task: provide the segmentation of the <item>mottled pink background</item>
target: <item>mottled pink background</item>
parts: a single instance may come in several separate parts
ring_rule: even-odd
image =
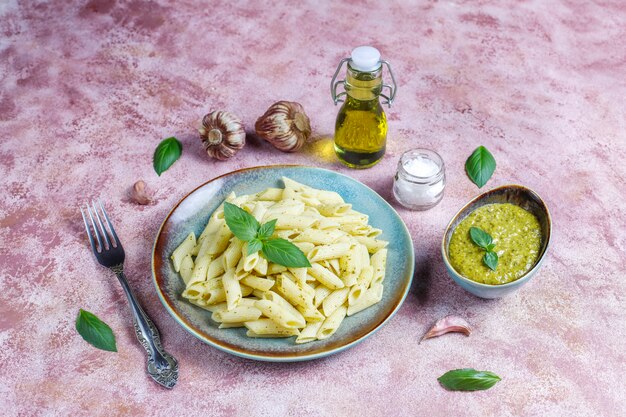
[[[0,411],[7,416],[102,416],[151,415],[263,416],[476,415],[513,416],[626,415],[624,376],[626,369],[626,258],[626,4],[623,0],[587,1],[467,1],[271,2],[59,1],[53,2],[4,0],[0,4]],[[395,206],[413,234],[417,263],[416,285],[396,317],[370,339],[350,350],[322,360],[293,364],[258,363],[229,356],[195,339],[174,322],[158,300],[150,276],[150,252],[157,229],[172,205],[190,190],[217,175],[244,167],[282,163],[314,165],[346,173],[375,189]],[[444,227],[453,214],[479,191],[464,175],[464,160],[481,143],[493,151],[499,166],[488,187],[514,182],[530,186],[546,199],[555,221],[552,245],[543,269],[529,285],[505,299],[486,301],[466,293],[447,276],[438,250]],[[374,44],[393,65],[399,81],[398,99],[388,114],[390,123],[388,153],[379,165],[364,171],[347,170],[337,163],[330,149],[336,112],[329,95],[329,81],[339,60],[358,44]],[[77,207],[96,195],[105,199],[127,250],[127,276],[147,310],[161,330],[165,347],[180,360],[180,382],[171,392],[160,388],[145,375],[144,352],[135,339],[126,300],[114,277],[93,261]],[[230,162],[211,161],[203,153],[195,130],[203,113],[220,108],[238,113],[249,129],[271,103],[280,99],[299,101],[310,114],[317,141],[298,154],[284,154],[253,138]],[[391,195],[391,180],[400,153],[418,146],[438,151],[447,163],[448,185],[443,203],[428,212],[401,210]],[[488,392],[450,393],[439,387],[436,377],[459,366],[495,371],[504,379]],[[83,341],[73,329],[78,308],[90,310],[108,322],[117,335],[119,354],[98,351]],[[435,320],[451,312],[466,316],[476,329],[472,336],[449,335],[417,345],[420,337]],[[184,156],[160,178],[152,170],[151,155],[158,141],[174,134],[184,143]],[[128,202],[127,189],[140,178],[155,192],[156,203],[145,208]]]

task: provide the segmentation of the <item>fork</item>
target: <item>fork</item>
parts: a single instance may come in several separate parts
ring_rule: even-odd
[[[92,200],[91,206],[86,202],[86,210],[93,232],[93,236],[83,208],[80,207],[86,230],[94,255],[100,264],[112,270],[116,275],[128,299],[131,308],[136,336],[141,345],[145,348],[148,356],[147,363],[147,373],[159,384],[167,388],[173,388],[178,378],[178,365],[177,360],[162,348],[158,330],[139,304],[124,274],[123,265],[125,258],[125,252],[119,239],[101,202],[98,203],[108,229],[106,229],[95,204]],[[98,245],[94,241],[94,234]]]

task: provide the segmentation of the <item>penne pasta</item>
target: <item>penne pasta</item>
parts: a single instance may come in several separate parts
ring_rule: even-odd
[[[295,282],[300,283],[298,284],[306,290],[306,286],[305,286],[307,278],[307,268],[289,268],[288,271],[290,272],[286,273],[286,275]]]
[[[299,324],[302,325],[298,327],[303,327],[305,324],[305,320],[302,314],[291,304],[289,302],[274,291],[267,291],[262,295],[262,299],[271,301],[277,304],[283,308],[296,319]]]
[[[287,271],[287,267],[277,264],[273,263],[269,263],[268,266],[268,270],[267,275],[273,275],[278,274],[282,272]]]
[[[304,291],[294,282],[286,277],[284,273],[277,277],[276,284],[279,291],[283,294],[285,299],[290,302],[293,306],[312,307],[313,305],[313,296],[309,293]]]
[[[252,271],[254,269],[260,258],[259,252],[256,252],[249,255],[245,255],[247,254],[247,243],[243,245],[243,271],[248,272]]]
[[[228,247],[229,241],[232,236],[232,234],[226,223],[223,223],[220,227],[215,235],[209,241],[208,247],[206,252],[211,255],[220,254]]]
[[[242,255],[242,247],[244,246],[244,242],[234,237],[230,241],[230,243],[227,248],[222,255],[223,265],[224,270],[232,269],[237,265]]]
[[[224,273],[223,256],[224,255],[220,255],[220,256],[212,260],[209,265],[207,271],[207,279],[209,280],[220,276]]]
[[[357,280],[357,284],[355,285],[361,285],[366,288],[369,288],[371,282],[373,277],[373,269],[371,265],[365,265],[361,271],[361,272]]]
[[[320,285],[315,288],[314,302],[314,306],[317,308],[321,305],[323,301],[333,290],[332,290],[324,285]]]
[[[291,329],[297,329],[302,326],[302,322],[295,317],[283,306],[269,300],[257,300],[255,303],[255,307],[259,309],[262,313],[262,314],[270,319],[279,326]]]
[[[348,297],[350,290],[349,288],[342,288],[334,291],[327,296],[322,303],[322,311],[324,316],[328,317],[339,307],[345,303]]]
[[[206,236],[211,236],[215,234],[218,230],[225,222],[223,218],[223,205],[222,204],[210,218],[205,228],[198,239],[200,242],[204,240]],[[218,217],[217,213],[221,213],[221,217]]]
[[[225,293],[226,300],[229,311],[234,309],[238,304],[242,297],[242,293],[240,284],[237,278],[236,278],[233,270],[229,269],[222,277],[222,282]]]
[[[386,247],[388,242],[365,236],[355,236],[355,239],[360,243],[366,246],[368,250],[371,254],[376,252]]]
[[[179,271],[183,280],[187,286],[192,276],[192,272],[194,267],[194,263],[192,259],[191,254],[187,254],[183,259],[180,265],[180,271]]]
[[[316,308],[312,306],[304,307],[299,305],[295,307],[302,315],[305,319],[307,323],[321,321],[325,320],[325,316]]]
[[[387,249],[381,249],[372,255],[371,260],[371,265],[373,270],[372,275],[371,285],[380,284],[384,280],[385,276],[386,263],[387,253]]]
[[[296,237],[292,240],[295,242],[309,242],[315,245],[326,245],[330,244],[334,242],[341,237],[345,235],[345,233],[339,230],[335,229],[328,230],[310,229],[306,229]]]
[[[325,286],[331,289],[336,289],[343,288],[345,285],[343,281],[339,277],[329,270],[317,263],[313,263],[309,271],[312,276],[318,281]]]
[[[282,199],[283,189],[275,188],[269,188],[257,194],[258,199],[262,201],[279,201]]]
[[[341,224],[330,218],[324,217],[322,217],[319,221],[317,225],[317,226],[320,230],[337,229],[341,227]]]
[[[197,282],[201,282],[207,280],[207,275],[208,267],[211,261],[211,256],[207,255],[201,258],[197,258],[192,271],[189,281],[186,285],[190,285]]]
[[[224,323],[239,323],[256,320],[262,315],[261,311],[257,308],[253,306],[242,305],[234,308],[230,310],[225,310],[215,311],[212,315],[212,319],[217,322]]]
[[[358,252],[353,250],[345,256],[339,259],[340,273],[343,281],[346,286],[351,286],[356,284],[358,276],[363,266],[361,258]]]
[[[351,244],[344,242],[339,243],[335,243],[326,245],[317,246],[307,254],[307,256],[311,262],[316,262],[322,260],[337,258],[340,258],[348,254]]]
[[[256,290],[265,291],[269,291],[274,285],[275,281],[270,279],[257,277],[252,275],[248,275],[241,280],[241,284],[242,283]]]
[[[366,286],[362,284],[356,284],[350,288],[350,291],[347,299],[349,307],[350,306],[358,303],[361,299],[367,290],[367,286]]]
[[[265,257],[260,256],[257,262],[253,268],[253,272],[254,272],[262,276],[266,276],[268,271],[268,262]]]
[[[360,298],[359,302],[349,306],[347,312],[349,316],[353,315],[379,302],[382,298],[383,287],[381,283],[373,286],[365,292],[365,294]]]
[[[303,230],[314,227],[315,224],[320,221],[314,217],[299,215],[301,216],[289,215],[282,214],[277,217],[277,222],[275,227],[277,230],[290,229],[296,229]]]
[[[317,340],[317,333],[322,325],[323,321],[314,322],[308,323],[306,327],[302,330],[296,339],[295,343],[299,344],[311,342]]]
[[[320,327],[316,335],[317,339],[322,340],[327,338],[333,335],[337,330],[347,313],[347,308],[344,306],[340,306],[328,317],[324,321]]]
[[[331,217],[333,220],[337,222],[341,225],[352,224],[366,224],[368,221],[368,216],[354,212],[349,212],[340,216]]]
[[[341,270],[340,269],[339,259],[331,259],[329,260],[328,261],[328,267],[332,272],[336,274],[340,274]]]
[[[314,243],[308,242],[293,242],[295,246],[296,246],[306,255],[308,255],[310,251],[314,249],[315,247]]]
[[[343,203],[328,204],[318,207],[319,213],[326,217],[341,216],[347,215],[351,210],[352,206],[349,204]]]
[[[174,269],[176,272],[180,272],[180,267],[183,260],[187,255],[191,253],[196,244],[195,234],[190,233],[186,238],[173,252],[171,256],[173,263]]]
[[[260,224],[275,220],[273,234],[256,235],[255,239],[281,238],[293,243],[309,260],[311,267],[287,267],[268,260],[263,249],[248,255],[248,243],[235,236],[226,222],[223,202],[210,216],[198,239],[190,232],[171,254],[172,266],[186,284],[181,296],[191,303],[210,312],[212,319],[220,329],[245,328],[247,336],[258,338],[284,338],[296,336],[295,343],[300,344],[326,339],[335,333],[346,316],[353,315],[379,302],[382,298],[387,256],[386,241],[381,239],[382,230],[371,226],[367,215],[357,211],[336,192],[317,189],[288,178],[283,178],[284,188],[268,188],[254,194],[238,195],[231,193],[223,200],[241,208]]]
[[[300,332],[296,329],[289,328],[278,325],[278,324],[270,319],[260,319],[252,321],[248,321],[244,323],[245,327],[257,335],[278,335],[289,336],[298,335]]]

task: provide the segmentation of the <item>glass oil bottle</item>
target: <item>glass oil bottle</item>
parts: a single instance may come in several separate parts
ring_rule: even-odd
[[[369,46],[361,46],[353,50],[350,58],[346,58],[341,61],[331,81],[331,93],[335,103],[345,101],[339,111],[336,119],[334,143],[335,151],[341,162],[352,168],[368,168],[378,163],[385,153],[387,130],[387,119],[379,98],[385,98],[385,104],[391,105],[395,96],[397,88],[391,68],[387,62],[380,59],[380,54],[378,50]],[[383,65],[387,66],[393,85],[383,83]],[[347,67],[345,80],[336,81],[337,76],[345,62]],[[338,85],[343,85],[345,91],[337,94]],[[389,95],[384,94],[385,89],[389,89]]]

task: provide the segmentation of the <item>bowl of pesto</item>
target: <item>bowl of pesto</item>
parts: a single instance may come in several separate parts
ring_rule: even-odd
[[[463,288],[476,296],[484,298],[498,298],[513,292],[530,280],[541,266],[550,242],[551,230],[551,218],[547,207],[541,198],[531,189],[518,185],[506,185],[488,191],[475,198],[467,204],[452,218],[445,231],[441,247],[444,263],[452,279]]]

